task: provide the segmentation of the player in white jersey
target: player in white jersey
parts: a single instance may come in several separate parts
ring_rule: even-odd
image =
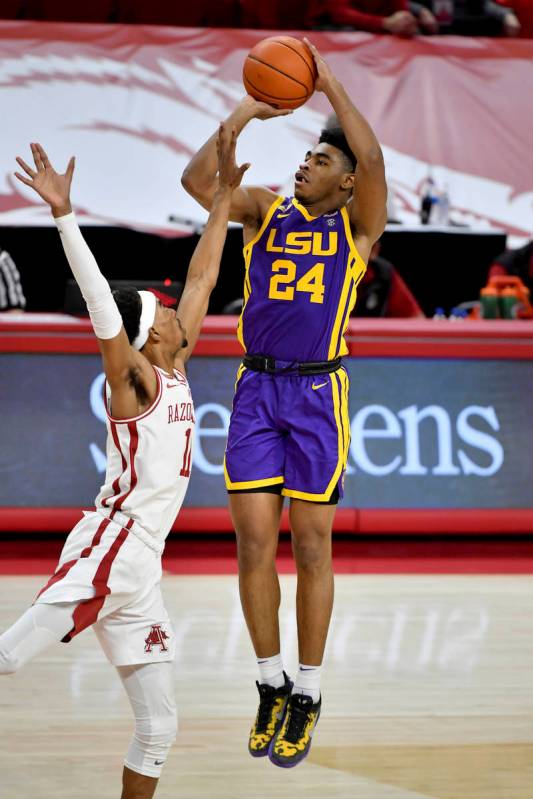
[[[181,506],[189,480],[195,419],[191,395],[184,368],[198,337],[211,292],[216,283],[227,226],[232,192],[240,183],[248,164],[238,168],[235,162],[235,131],[228,132],[221,124],[218,137],[220,188],[204,231],[190,263],[186,283],[177,311],[162,306],[152,293],[128,289],[112,293],[83,238],[70,206],[70,186],[75,165],[72,158],[64,175],[56,173],[41,145],[31,144],[35,168],[16,158],[26,175],[15,173],[18,179],[35,190],[51,208],[69,264],[84,296],[102,355],[106,378],[105,397],[108,416],[107,467],[105,482],[95,502],[95,511],[85,514],[67,538],[55,572],[31,606],[0,638],[0,674],[11,674],[54,642],[67,642],[91,624],[109,661],[116,666],[131,702],[135,717],[135,732],[124,763],[122,799],[151,799],[168,752],[176,734],[177,725],[172,668],[174,637],[160,591],[161,559],[164,541]]]

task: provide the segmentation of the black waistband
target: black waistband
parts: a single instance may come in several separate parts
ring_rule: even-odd
[[[262,372],[273,375],[293,374],[304,375],[315,375],[331,373],[337,371],[343,363],[340,357],[330,361],[308,362],[289,362],[277,360],[269,356],[246,354],[243,358],[243,363],[245,367],[253,371]]]

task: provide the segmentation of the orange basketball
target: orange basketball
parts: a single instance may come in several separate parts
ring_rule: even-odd
[[[276,36],[267,38],[255,45],[246,58],[243,69],[243,81],[247,92],[256,99],[267,103],[277,108],[294,109],[304,104],[313,93],[317,75],[315,63],[311,52],[307,45],[298,39],[288,36]]]

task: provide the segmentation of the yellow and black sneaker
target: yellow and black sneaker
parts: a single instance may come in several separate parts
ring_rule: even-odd
[[[260,697],[259,707],[254,725],[250,733],[248,749],[250,754],[254,757],[263,757],[268,755],[269,747],[273,738],[280,728],[284,719],[293,684],[284,671],[285,685],[280,688],[275,688],[267,684],[260,684],[256,682]]]
[[[272,763],[279,767],[288,768],[294,767],[306,757],[310,750],[313,734],[320,715],[321,707],[321,697],[317,703],[313,703],[312,697],[300,694],[293,694],[290,698],[282,727],[272,740],[269,750],[269,757]]]

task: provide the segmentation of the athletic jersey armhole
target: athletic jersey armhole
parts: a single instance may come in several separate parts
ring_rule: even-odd
[[[109,407],[108,406],[107,389],[108,385],[107,380],[104,381],[104,405],[108,419],[115,424],[136,422],[150,414],[158,405],[162,395],[163,388],[161,375],[160,375],[158,370],[151,364],[157,377],[158,387],[155,398],[148,408],[142,413],[136,416],[122,419],[118,419],[111,416]]]
[[[267,211],[261,226],[254,238],[244,246],[243,251],[246,254],[261,238],[272,218],[276,210],[285,198],[280,195],[278,195]]]
[[[367,264],[362,257],[359,252],[355,244],[353,236],[349,217],[347,209],[345,205],[341,210],[341,214],[344,222],[345,233],[351,253],[355,260],[361,261],[364,266],[365,271],[368,265]]]

